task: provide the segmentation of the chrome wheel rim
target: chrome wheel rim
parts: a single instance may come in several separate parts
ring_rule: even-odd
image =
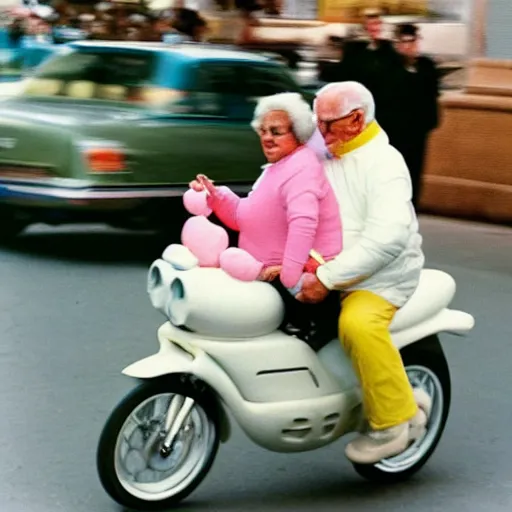
[[[196,402],[187,420],[177,435],[172,452],[167,458],[161,457],[160,450],[166,433],[164,430],[166,413],[171,400],[175,395],[171,393],[162,393],[149,398],[137,406],[126,420],[119,432],[114,454],[116,475],[123,488],[133,496],[146,501],[161,501],[177,495],[191,484],[204,467],[214,446],[216,433],[214,425],[202,407]]]
[[[407,374],[413,388],[419,388],[425,391],[430,397],[432,401],[432,408],[428,419],[425,433],[403,452],[393,457],[385,459],[374,465],[375,467],[386,473],[398,473],[406,471],[416,465],[428,452],[436,440],[443,423],[444,395],[443,389],[440,381],[436,374],[428,368],[420,365],[406,366]]]

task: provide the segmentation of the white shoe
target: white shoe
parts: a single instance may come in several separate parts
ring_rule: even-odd
[[[410,441],[415,441],[425,434],[429,416],[430,416],[432,405],[432,401],[429,395],[421,388],[414,388],[413,391],[414,397],[419,409],[415,416],[409,421],[410,430],[409,435]]]
[[[348,459],[355,463],[362,464],[375,464],[381,460],[398,454],[404,451],[408,446],[410,442],[409,436],[410,432],[409,421],[396,426],[384,430],[372,431],[360,435],[348,444],[345,450],[345,453]]]
[[[422,409],[419,409],[417,413],[409,422],[409,439],[411,443],[422,437],[426,432],[426,427],[428,419],[426,415]]]
[[[418,406],[425,414],[428,418],[430,416],[432,405],[432,400],[428,393],[421,388],[413,388],[413,394],[416,402]]]
[[[421,388],[415,388],[413,391],[416,402],[418,406],[418,411],[414,417],[409,421],[390,428],[378,431],[367,430],[347,445],[345,451],[346,455],[352,462],[362,464],[374,464],[385,458],[391,457],[399,454],[406,450],[410,444],[424,435],[426,431],[426,427],[431,410],[432,405],[432,401],[429,395]]]

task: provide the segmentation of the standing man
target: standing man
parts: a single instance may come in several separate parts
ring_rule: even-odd
[[[413,191],[412,203],[417,207],[421,191],[421,181],[429,135],[439,124],[439,108],[438,104],[439,90],[439,76],[434,61],[427,57],[419,55],[418,34],[418,28],[412,24],[403,24],[398,26],[396,33],[396,45],[400,58],[400,68],[397,74],[397,94],[402,104],[402,108],[397,111],[397,121],[389,135],[393,145],[402,153],[407,164],[411,176]]]
[[[389,327],[397,310],[407,302],[417,287],[424,261],[417,219],[411,203],[412,191],[408,169],[401,154],[390,145],[386,134],[375,119],[375,107],[372,95],[363,85],[355,82],[327,84],[317,94],[315,109],[318,126],[332,158],[325,163],[325,171],[337,197],[343,226],[344,249],[337,257],[318,267],[315,274],[307,274],[297,299],[309,303],[321,302],[334,289],[342,292],[342,309],[339,321],[339,338],[350,358],[361,385],[365,413],[370,429],[347,445],[346,455],[352,462],[364,464],[373,464],[384,458],[399,454],[424,432],[431,403],[427,393],[412,389],[399,352],[391,338]]]
[[[366,9],[363,13],[363,20],[364,38],[351,40],[344,43],[342,51],[342,57],[333,81],[355,81],[361,83],[372,93],[376,108],[376,115],[382,128],[388,133],[393,126],[398,99],[395,90],[394,76],[401,65],[399,56],[394,47],[392,41],[382,37],[383,21],[379,9]]]

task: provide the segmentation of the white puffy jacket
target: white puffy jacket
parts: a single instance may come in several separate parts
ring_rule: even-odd
[[[378,135],[364,145],[345,154],[339,159],[328,160],[325,164],[326,172],[339,202],[343,231],[343,251],[337,257],[318,268],[317,277],[328,288],[348,291],[357,290],[370,290],[400,308],[408,300],[418,285],[420,272],[424,264],[424,256],[421,248],[422,238],[418,231],[418,221],[411,202],[412,188],[409,172],[402,155],[389,144],[388,136],[382,130]]]

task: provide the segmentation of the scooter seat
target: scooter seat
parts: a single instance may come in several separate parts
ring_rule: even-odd
[[[158,260],[152,266],[149,273],[148,289],[153,305],[177,326],[183,327],[202,335],[227,339],[254,338],[271,333],[279,327],[283,317],[283,304],[277,291],[267,283],[238,281],[217,268],[195,268],[184,271],[177,271],[166,261]],[[391,333],[401,332],[435,315],[450,303],[455,293],[456,285],[452,277],[441,270],[424,269],[421,273],[417,289],[409,300],[396,314],[390,326]]]
[[[421,273],[418,286],[414,293],[409,300],[396,314],[390,326],[390,331],[393,333],[403,331],[431,317],[449,305],[455,295],[456,287],[455,280],[448,274],[440,270],[428,269],[423,269]]]

